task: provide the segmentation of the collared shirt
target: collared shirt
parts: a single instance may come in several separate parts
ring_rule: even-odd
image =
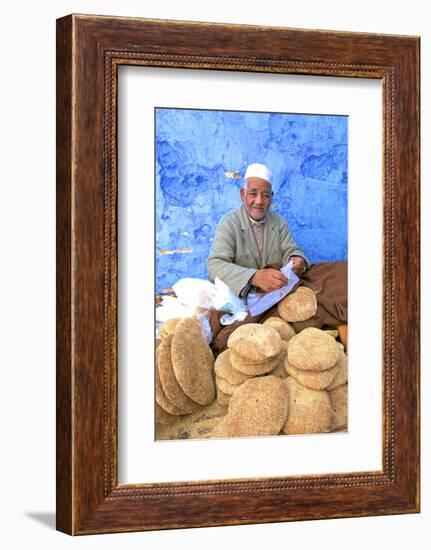
[[[263,246],[264,232],[264,224],[266,223],[266,219],[264,218],[258,221],[254,220],[249,215],[248,217],[251,224],[252,228],[256,241],[260,254],[262,255]]]

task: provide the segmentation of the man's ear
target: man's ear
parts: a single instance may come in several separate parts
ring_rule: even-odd
[[[242,200],[244,200],[245,194],[245,189],[242,187],[240,190],[240,196]]]

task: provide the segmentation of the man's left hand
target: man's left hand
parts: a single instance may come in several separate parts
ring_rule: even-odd
[[[299,256],[293,256],[290,258],[292,261],[292,271],[299,277],[301,277],[305,271],[306,270],[306,266],[305,262],[303,258]]]

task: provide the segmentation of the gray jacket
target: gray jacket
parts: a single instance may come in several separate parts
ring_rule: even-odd
[[[308,260],[301,249],[297,246],[292,237],[286,221],[278,214],[268,211],[266,215],[262,254],[259,251],[250,221],[244,207],[240,208],[225,215],[217,226],[215,236],[207,262],[208,272],[211,282],[218,276],[238,297],[256,271],[270,264],[286,265],[291,256],[299,256],[304,259],[308,269],[309,265]]]

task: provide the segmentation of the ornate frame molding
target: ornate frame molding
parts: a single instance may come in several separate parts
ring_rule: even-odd
[[[419,109],[419,38],[301,30],[278,28],[71,15],[58,21],[57,46],[57,203],[58,300],[57,344],[57,529],[73,534],[152,529],[415,512],[419,510]],[[384,170],[383,363],[383,471],[372,472],[214,481],[131,485],[118,485],[117,394],[117,71],[119,65],[129,65],[315,75],[381,79],[383,83]]]

